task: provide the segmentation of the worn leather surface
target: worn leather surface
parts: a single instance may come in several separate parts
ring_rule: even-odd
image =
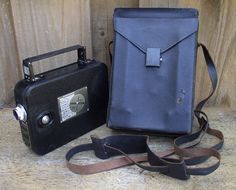
[[[197,10],[191,9],[116,9],[114,15],[114,27],[115,33],[114,42],[112,74],[107,124],[111,128],[127,129],[174,134],[181,134],[190,133],[192,128],[193,111],[194,89],[197,40],[198,22],[198,14]],[[147,51],[151,49],[157,52],[160,48],[160,54]]]

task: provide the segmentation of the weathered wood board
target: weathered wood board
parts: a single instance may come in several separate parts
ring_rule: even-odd
[[[51,190],[94,189],[98,190],[115,189],[141,189],[182,190],[190,189],[199,190],[209,190],[236,189],[236,167],[235,163],[236,151],[235,145],[236,141],[236,112],[225,109],[213,108],[208,108],[204,110],[208,113],[211,127],[222,130],[225,136],[225,144],[221,152],[222,158],[220,167],[212,174],[205,176],[192,176],[189,180],[185,181],[178,180],[156,173],[144,171],[135,166],[130,166],[106,172],[90,175],[80,175],[74,174],[67,169],[64,156],[69,149],[79,144],[91,142],[89,136],[97,134],[100,138],[111,134],[118,134],[113,131],[103,126],[71,142],[44,156],[37,156],[33,153],[24,145],[22,141],[18,122],[13,120],[11,109],[0,110],[0,190],[10,190],[14,189],[21,190],[42,190],[46,189]],[[152,137],[150,143],[153,151],[159,151],[171,146],[171,140],[163,137]],[[85,164],[99,161],[92,152],[83,152],[74,157],[74,161]],[[210,136],[204,136],[203,141],[205,147],[218,141],[214,138],[207,138]]]
[[[13,92],[14,86],[16,82],[20,77],[19,66],[19,60],[18,55],[15,38],[14,37],[14,32],[13,21],[11,15],[11,8],[9,0],[1,0],[0,5],[0,108],[2,104],[3,104],[11,102],[13,98]]]
[[[113,39],[113,29],[112,18],[113,16],[114,8],[121,7],[138,7],[139,5],[139,1],[137,0],[128,0],[130,1],[122,0],[93,0],[91,3],[91,20],[92,30],[93,52],[93,56],[98,60],[102,61],[108,65],[109,67],[110,65],[110,61],[108,53],[108,46],[109,42]]]
[[[36,1],[30,0],[1,0],[0,5],[0,69],[0,105],[11,102],[13,98],[13,90],[15,82],[22,77],[21,64],[22,59],[30,56],[61,48],[79,43],[87,46],[88,56],[104,62],[110,67],[107,47],[109,42],[113,36],[112,17],[114,8],[119,7],[192,7],[199,9],[199,18],[200,22],[199,33],[199,41],[207,45],[217,66],[219,79],[219,84],[216,92],[208,104],[211,105],[220,105],[230,107],[236,110],[236,79],[235,75],[236,67],[236,18],[236,1],[232,0],[221,0],[217,1],[207,0],[196,1],[188,0],[131,0],[127,1],[123,0],[49,0]],[[207,96],[210,89],[210,82],[207,75],[207,71],[201,51],[199,50],[197,69],[196,102]],[[65,55],[40,62],[35,64],[37,72],[42,71],[71,62],[76,59],[76,55],[72,53],[65,56]]]
[[[235,73],[236,69],[236,13],[236,1],[232,0],[218,0],[220,1],[204,0],[195,1],[189,0],[140,0],[140,7],[180,7],[197,8],[199,11],[199,42],[203,43],[208,47],[210,52],[217,67],[218,73],[218,79],[219,81],[217,90],[213,97],[208,104],[213,105],[222,105],[231,107],[232,109],[236,109],[236,77]],[[199,50],[197,69],[196,98],[196,102],[206,97],[210,90],[210,81],[207,75],[207,71],[201,51]]]
[[[0,2],[0,74],[0,105],[8,103],[13,101],[13,89],[16,82],[22,78],[22,60],[25,58],[77,44],[83,45],[87,47],[87,56],[92,57],[90,14],[90,0],[43,0],[39,1],[29,0],[4,0]],[[77,54],[72,52],[42,61],[34,63],[35,73],[41,72],[73,62],[77,60]]]
[[[31,56],[62,48],[72,45],[79,44],[87,46],[87,53],[90,58],[91,56],[91,38],[90,15],[90,4],[89,0],[66,0],[68,1],[60,0],[43,0],[39,1],[25,0],[17,1],[19,0],[10,0],[11,4],[18,52],[20,60],[25,58]],[[72,62],[76,60],[76,53],[71,53],[45,60],[35,64],[35,68],[37,72],[40,72]]]

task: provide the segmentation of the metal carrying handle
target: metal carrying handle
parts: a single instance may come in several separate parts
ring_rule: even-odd
[[[54,51],[39,55],[27,58],[23,60],[23,66],[24,78],[30,81],[35,81],[37,78],[35,76],[33,69],[32,63],[38,61],[62,54],[72,51],[73,51],[77,50],[78,54],[78,62],[80,63],[84,63],[86,60],[86,49],[84,46],[76,45],[74,46],[72,46],[58,50]]]

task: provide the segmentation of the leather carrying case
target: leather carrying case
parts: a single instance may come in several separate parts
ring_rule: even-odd
[[[217,85],[217,74],[215,66],[211,57],[207,49],[204,45],[197,42],[198,23],[198,11],[194,9],[179,9],[159,8],[157,9],[116,9],[113,18],[115,34],[113,47],[112,68],[107,121],[107,126],[113,129],[119,129],[144,132],[150,134],[154,134],[159,133],[171,135],[178,135],[173,144],[173,148],[162,152],[155,152],[150,148],[148,143],[149,137],[144,135],[114,135],[101,139],[94,136],[91,137],[91,143],[80,145],[73,148],[66,154],[67,165],[69,169],[75,173],[84,174],[89,174],[96,173],[133,164],[145,170],[153,172],[159,172],[171,177],[183,180],[187,179],[192,175],[206,175],[211,173],[217,169],[220,164],[220,154],[218,151],[223,146],[224,140],[222,132],[216,129],[212,129],[209,124],[207,115],[202,111],[202,107],[213,94]],[[197,49],[198,47],[202,48],[208,72],[212,85],[212,89],[208,97],[198,103],[195,109],[193,108],[194,102],[195,73]],[[120,155],[120,157],[110,160],[93,164],[85,165],[78,165],[69,161],[75,153],[92,150],[99,159],[106,159]],[[208,148],[194,147],[198,145],[205,134],[211,135],[215,137],[219,140],[216,144]],[[202,163],[212,157],[218,160],[203,167],[190,167]],[[193,117],[196,116],[199,126],[195,132],[191,133],[193,125]],[[146,153],[139,155],[130,155],[128,154]],[[169,157],[176,154],[177,158]],[[149,164],[141,164],[146,161]]]
[[[107,125],[111,128],[127,129],[134,130],[174,134],[182,134],[191,133],[193,117],[194,89],[195,83],[195,74],[198,26],[198,14],[197,10],[191,9],[116,9],[114,15],[114,29],[115,33],[114,42],[114,53],[112,75],[112,83],[110,92],[110,96]]]

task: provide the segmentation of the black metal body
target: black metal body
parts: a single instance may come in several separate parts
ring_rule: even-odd
[[[107,69],[105,64],[93,60],[91,61],[82,61],[78,58],[78,62],[34,76],[34,80],[30,79],[27,76],[16,84],[15,89],[15,100],[17,105],[22,105],[26,111],[27,115],[27,121],[20,121],[21,130],[23,139],[26,145],[30,147],[35,152],[40,155],[47,153],[68,142],[84,134],[105,123],[106,119],[107,104],[108,98],[108,82]],[[87,88],[88,109],[76,116],[72,117],[65,121],[61,122],[60,115],[60,107],[57,98],[85,87]],[[49,115],[50,121],[47,125],[42,124],[41,119],[45,115]],[[30,58],[25,60],[29,63],[35,59]],[[23,66],[27,65],[24,59]],[[42,59],[39,57],[36,61]],[[65,52],[63,51],[58,54]]]

